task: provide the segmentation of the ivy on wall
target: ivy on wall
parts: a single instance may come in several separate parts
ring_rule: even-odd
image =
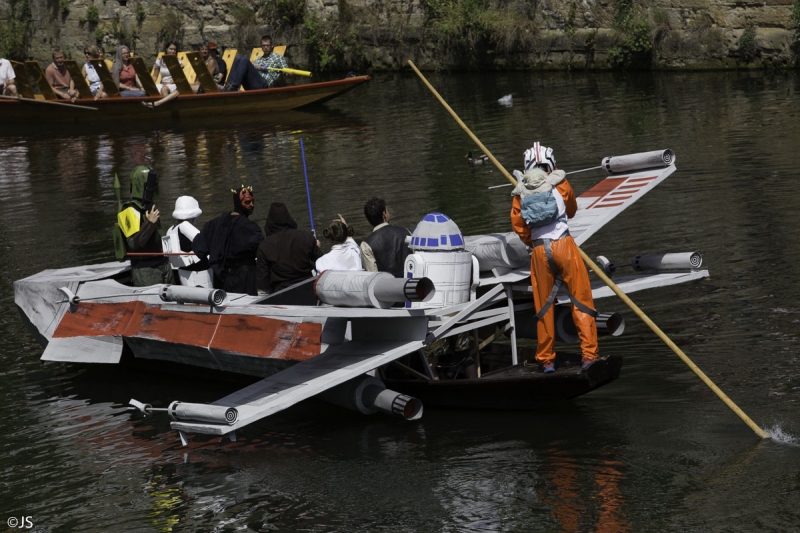
[[[0,57],[22,61],[26,59],[32,31],[33,27],[32,20],[32,12],[29,0],[9,0],[8,5],[7,22],[0,22]]]
[[[612,65],[623,68],[634,67],[641,67],[649,65],[652,60],[652,30],[649,22],[642,10],[633,0],[615,0],[615,15],[613,25],[619,36],[617,44],[609,50],[609,60]]]

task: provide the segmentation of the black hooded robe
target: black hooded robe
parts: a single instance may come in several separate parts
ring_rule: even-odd
[[[322,254],[312,233],[308,231],[297,229],[297,224],[289,213],[285,205],[281,203],[272,203],[265,225],[266,238],[258,245],[258,289],[267,292],[276,292],[311,277],[315,262]]]
[[[192,243],[192,249],[200,259],[207,257],[209,266],[214,274],[214,287],[229,292],[257,296],[256,253],[263,236],[258,225],[243,215],[226,212],[205,224]]]

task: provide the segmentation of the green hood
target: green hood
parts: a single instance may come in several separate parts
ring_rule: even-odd
[[[145,186],[147,181],[150,168],[144,165],[137,166],[131,174],[130,179],[131,183],[130,188],[132,200],[140,207],[143,207],[143,202],[145,190]]]

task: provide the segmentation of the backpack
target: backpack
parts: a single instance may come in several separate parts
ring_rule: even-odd
[[[521,200],[521,213],[523,218],[530,228],[536,228],[545,226],[559,220],[559,211],[557,201],[552,191],[546,191],[548,192],[532,193]]]
[[[127,257],[127,238],[139,231],[141,215],[136,209],[129,204],[126,204],[127,208],[120,211],[117,216],[117,220],[112,229],[112,235],[115,254],[115,258],[119,261],[124,261]]]

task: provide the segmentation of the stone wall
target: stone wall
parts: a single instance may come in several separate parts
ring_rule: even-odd
[[[231,48],[246,41],[256,47],[261,33],[271,33],[276,43],[289,45],[288,54],[294,66],[370,70],[404,69],[406,59],[414,59],[421,68],[491,68],[514,69],[609,68],[609,53],[624,36],[613,26],[617,0],[491,0],[487,11],[517,22],[491,41],[475,39],[457,46],[447,42],[429,17],[433,0],[306,0],[298,21],[279,22],[270,7],[276,0],[31,0],[32,28],[28,56],[46,62],[53,47],[58,45],[74,58],[82,59],[82,48],[99,40],[110,55],[120,41],[131,46],[135,53],[151,61],[169,37],[176,37],[185,49],[194,48],[203,38]],[[639,3],[649,27],[652,49],[645,66],[656,68],[757,68],[767,66],[794,67],[796,31],[791,16],[794,0],[654,0]],[[755,46],[745,58],[740,50],[740,43],[747,30]],[[0,28],[7,22],[11,0],[0,0]],[[456,0],[436,0],[440,4]]]

